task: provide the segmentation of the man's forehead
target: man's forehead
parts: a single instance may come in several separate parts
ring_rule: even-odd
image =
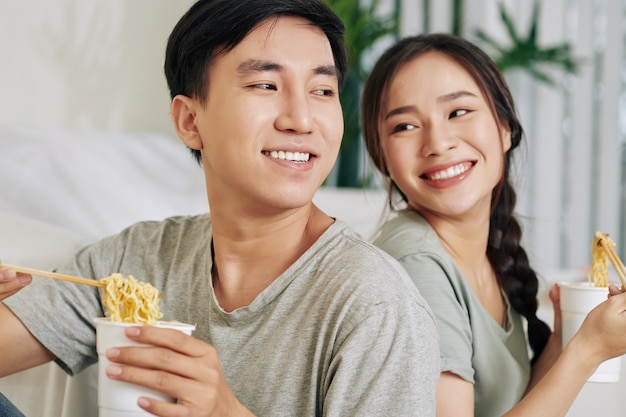
[[[319,43],[320,47],[328,48],[330,52],[330,41],[322,29],[308,20],[295,16],[275,16],[263,20],[247,33],[233,49],[236,49],[243,44],[256,44],[257,47],[264,48],[279,44],[285,44],[293,46],[297,46],[298,41],[315,38],[314,42]]]
[[[222,68],[220,72],[228,67],[228,72],[237,77],[244,77],[255,73],[268,72],[278,73],[293,69],[319,75],[327,75],[339,78],[339,74],[335,64],[335,57],[328,38],[322,30],[305,19],[291,16],[267,18],[254,28],[250,33],[231,49],[224,50],[215,56],[209,67],[209,72],[213,73],[216,67]]]

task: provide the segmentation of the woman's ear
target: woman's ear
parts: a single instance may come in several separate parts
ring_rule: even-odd
[[[182,141],[191,149],[200,150],[203,146],[201,136],[198,128],[196,124],[196,117],[199,104],[196,100],[183,95],[178,95],[173,98],[171,105],[171,115],[176,132]]]
[[[500,134],[502,143],[503,153],[504,153],[508,152],[511,148],[512,144],[511,131],[507,124],[502,124],[502,126],[500,130]]]

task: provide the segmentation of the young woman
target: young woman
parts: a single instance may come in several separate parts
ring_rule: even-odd
[[[562,352],[558,286],[549,291],[555,311],[554,333],[536,316],[538,280],[521,245],[521,228],[513,214],[516,196],[508,177],[514,150],[519,146],[523,132],[516,115],[513,99],[502,75],[489,57],[470,42],[450,35],[430,34],[403,39],[384,53],[375,66],[364,88],[362,109],[363,133],[369,154],[389,185],[390,204],[398,213],[382,226],[375,243],[398,259],[407,270],[434,312],[438,323],[441,353],[441,376],[437,393],[437,416],[563,416],[588,378],[602,361],[626,353],[626,297],[616,287],[611,289],[614,296],[593,311],[567,347]],[[401,206],[394,204],[394,195],[404,200]],[[533,353],[529,360],[527,338]],[[528,326],[525,334],[523,318]]]

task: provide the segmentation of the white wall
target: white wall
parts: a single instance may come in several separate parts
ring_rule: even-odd
[[[189,0],[0,0],[0,54],[2,61],[0,68],[0,124],[12,123],[51,127],[90,128],[123,131],[148,131],[173,135],[169,114],[169,97],[162,68],[167,37],[176,22],[193,2]]]

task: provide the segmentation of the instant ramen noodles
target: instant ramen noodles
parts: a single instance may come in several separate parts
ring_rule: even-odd
[[[112,321],[141,324],[154,325],[162,316],[158,303],[161,297],[161,293],[154,287],[148,283],[142,282],[137,280],[131,275],[125,277],[118,273],[116,273],[99,280],[106,285],[103,287],[103,303],[106,309],[105,313]]]

